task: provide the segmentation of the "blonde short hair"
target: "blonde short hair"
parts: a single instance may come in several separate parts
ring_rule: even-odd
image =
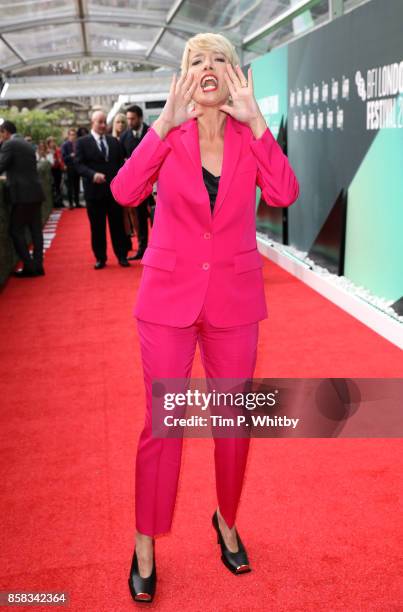
[[[203,50],[212,50],[222,52],[233,67],[240,63],[235,47],[226,37],[220,34],[212,33],[199,33],[188,40],[184,49],[181,62],[181,74],[186,76],[189,66],[189,55],[190,51]]]
[[[125,114],[124,114],[120,112],[116,114],[113,120],[112,127],[112,135],[116,137],[117,135],[116,124],[119,120],[123,121],[125,127],[127,127],[127,120]]]
[[[123,121],[123,123],[127,123],[126,117],[127,116],[122,113],[118,113],[114,116],[113,121],[113,123],[115,123],[120,120],[121,121]]]

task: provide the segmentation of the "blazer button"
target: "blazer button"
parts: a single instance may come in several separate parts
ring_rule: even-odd
[[[204,263],[203,263],[202,267],[204,270],[208,270],[210,266],[210,264],[206,262]]]
[[[211,234],[207,232],[205,234],[204,232],[204,237],[205,239],[209,239],[211,238]]]

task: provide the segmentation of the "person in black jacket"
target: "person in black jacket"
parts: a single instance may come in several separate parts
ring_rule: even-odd
[[[121,135],[120,140],[126,160],[130,157],[133,151],[138,145],[147,132],[149,127],[143,120],[143,112],[140,106],[135,105],[126,109],[126,116],[128,125],[128,129]],[[141,259],[148,244],[148,217],[150,216],[148,206],[152,206],[155,204],[153,196],[148,196],[141,204],[135,207],[133,212],[137,215],[138,223],[138,250],[136,254],[128,259],[132,260]]]
[[[61,148],[62,152],[63,160],[65,164],[67,173],[67,187],[69,203],[69,208],[73,210],[73,200],[74,200],[76,208],[82,207],[79,201],[80,177],[76,170],[74,162],[75,160],[75,149],[77,141],[77,132],[73,127],[68,130],[67,140],[63,143]]]
[[[11,206],[10,215],[10,233],[17,253],[23,263],[23,268],[13,274],[18,277],[44,276],[43,259],[43,238],[42,229],[41,206],[45,196],[38,174],[35,153],[32,145],[25,141],[23,137],[16,133],[16,126],[10,121],[6,120],[0,126],[1,139],[3,143],[0,150],[0,175],[5,171],[7,175],[8,198]],[[30,254],[26,236],[26,227],[30,229],[33,245],[33,260]]]
[[[109,187],[111,181],[117,173],[123,162],[122,150],[118,141],[114,138],[106,134],[107,123],[105,112],[97,110],[93,114],[91,120],[91,133],[78,139],[76,144],[75,165],[77,171],[83,178],[84,193],[91,230],[91,244],[96,260],[95,269],[101,269],[105,267],[107,258],[106,222],[107,217],[114,252],[120,265],[126,267],[130,265],[127,259],[127,242],[124,227],[122,208],[115,201]]]

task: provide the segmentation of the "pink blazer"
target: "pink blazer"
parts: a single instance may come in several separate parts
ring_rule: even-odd
[[[203,181],[197,123],[197,119],[191,119],[170,131],[163,141],[151,126],[147,133],[111,183],[111,190],[116,201],[124,206],[137,206],[151,193],[154,182],[158,179],[157,200],[151,239],[142,259],[143,270],[134,312],[137,318],[156,323],[180,327],[190,326],[199,314],[204,302],[208,319],[213,326],[226,327],[250,323],[267,318],[267,312],[262,272],[263,260],[257,249],[255,220],[256,184],[260,186],[265,201],[272,206],[290,206],[299,196],[299,184],[289,163],[268,127],[261,138],[256,139],[248,126],[228,116],[225,125],[223,166],[214,211],[211,216],[209,197]]]

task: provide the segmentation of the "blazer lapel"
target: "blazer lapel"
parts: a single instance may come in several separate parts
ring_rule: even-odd
[[[242,131],[234,119],[228,114],[224,132],[224,148],[222,169],[216,201],[215,203],[213,216],[215,216],[220,208],[224,200],[232,181],[233,176],[237,166],[241,150],[242,136]],[[193,119],[182,125],[181,132],[182,142],[193,164],[202,183],[206,196],[209,203],[207,191],[204,186],[202,171],[199,140],[197,123],[197,119]]]
[[[213,216],[216,215],[221,207],[232,181],[238,162],[240,154],[242,141],[242,130],[229,114],[225,126],[224,139],[224,148],[222,170],[219,183],[218,191],[214,208]]]
[[[101,151],[100,150],[96,140],[94,136],[91,134],[92,147],[95,155],[95,151],[97,153],[96,157],[104,161],[104,158]]]
[[[198,132],[197,121],[196,119],[192,119],[182,125],[181,137],[183,144],[197,171],[200,176],[202,176],[200,150]]]

